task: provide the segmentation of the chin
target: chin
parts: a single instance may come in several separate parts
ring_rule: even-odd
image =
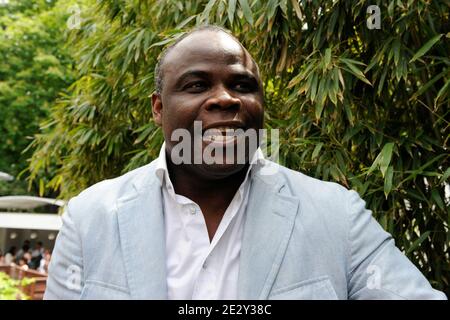
[[[239,172],[244,169],[245,169],[246,165],[247,164],[227,164],[223,163],[225,164],[206,164],[198,165],[197,171],[201,171],[202,175],[206,177],[211,178],[219,179],[228,177],[233,175]]]

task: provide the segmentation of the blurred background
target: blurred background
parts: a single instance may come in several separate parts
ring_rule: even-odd
[[[206,24],[216,24],[231,30],[250,51],[260,66],[265,88],[266,114],[265,127],[280,129],[280,162],[286,166],[324,180],[337,182],[359,193],[382,226],[394,236],[397,245],[425,275],[434,287],[450,294],[449,216],[450,192],[449,182],[450,2],[411,0],[406,1],[244,0],[165,0],[0,0],[0,250],[5,272],[14,281],[37,275],[19,275],[19,270],[36,268],[31,259],[40,256],[41,274],[45,277],[45,265],[50,258],[65,202],[85,188],[101,180],[117,176],[149,162],[157,156],[163,139],[161,133],[152,120],[150,96],[154,89],[154,67],[162,48],[193,27]],[[40,298],[38,281],[31,293],[30,284],[14,282],[1,298]],[[17,254],[21,250],[31,255],[28,262]]]

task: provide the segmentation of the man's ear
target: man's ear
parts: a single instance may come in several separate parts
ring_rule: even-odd
[[[152,95],[152,110],[153,118],[155,122],[158,126],[161,126],[162,124],[162,115],[163,109],[161,97],[159,93],[154,92]]]

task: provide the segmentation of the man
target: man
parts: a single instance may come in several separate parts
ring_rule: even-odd
[[[43,257],[44,252],[43,243],[40,241],[38,241],[35,246],[34,250],[31,252],[31,256],[30,267],[33,269],[38,269],[40,262]]]
[[[20,263],[18,262],[23,258],[25,254],[29,252],[30,248],[30,240],[25,240],[23,243],[22,247],[17,253],[15,259],[16,259],[16,263]]]
[[[393,299],[446,299],[445,295],[433,289],[416,267],[395,247],[392,237],[374,220],[357,193],[333,183],[319,181],[266,160],[250,146],[249,139],[236,135],[228,136],[227,131],[241,130],[246,132],[263,128],[263,90],[257,65],[244,47],[232,35],[217,27],[204,27],[187,34],[164,52],[156,70],[156,91],[152,97],[154,121],[162,127],[165,141],[158,159],[118,178],[101,182],[87,189],[69,202],[50,265],[45,299]],[[218,151],[236,149],[237,140],[245,142],[244,162],[235,161],[240,155],[222,154]],[[180,138],[177,130],[189,133],[194,145],[180,152],[177,148]],[[212,144],[216,147],[210,155],[222,161],[209,162],[203,157]],[[195,146],[196,126],[200,125],[202,140]],[[270,166],[278,170],[265,170]]]

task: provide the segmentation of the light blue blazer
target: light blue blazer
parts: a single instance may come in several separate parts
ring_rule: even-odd
[[[392,236],[383,230],[365,207],[365,203],[355,191],[349,191],[336,183],[324,182],[267,161],[279,171],[274,175],[264,175],[259,168],[254,171],[246,216],[240,259],[238,299],[447,299],[443,293],[432,288],[427,280],[395,245]],[[155,161],[120,177],[98,183],[71,199],[63,216],[63,225],[58,235],[49,269],[45,299],[167,299],[164,223],[161,188],[155,174]]]

